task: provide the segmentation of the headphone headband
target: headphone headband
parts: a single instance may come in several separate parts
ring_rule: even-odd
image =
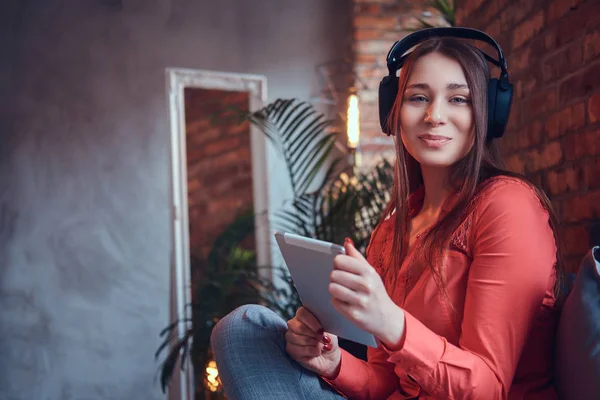
[[[484,57],[502,70],[502,75],[507,74],[507,64],[502,50],[498,43],[491,37],[484,32],[476,29],[459,27],[442,27],[440,28],[429,28],[420,30],[409,35],[394,44],[388,53],[386,59],[388,71],[391,76],[395,76],[397,70],[401,68],[407,56],[405,54],[408,50],[421,42],[434,37],[454,37],[462,39],[470,39],[482,41],[494,47],[498,54],[498,61],[480,50]]]

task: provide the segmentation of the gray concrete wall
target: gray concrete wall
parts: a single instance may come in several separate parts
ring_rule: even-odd
[[[179,67],[262,74],[268,77],[269,100],[280,96],[308,98],[315,65],[341,57],[350,50],[350,0],[70,0],[3,0],[0,5],[0,308],[0,399],[25,400],[164,399],[155,380],[157,365],[152,356],[159,342],[158,333],[169,321],[169,258],[170,254],[168,110],[165,92],[165,67]]]

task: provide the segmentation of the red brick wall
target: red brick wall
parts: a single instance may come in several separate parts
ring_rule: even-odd
[[[377,97],[379,82],[387,73],[385,58],[393,43],[410,33],[409,29],[417,29],[420,25],[416,18],[422,18],[433,24],[440,24],[442,20],[436,11],[426,7],[428,0],[354,0],[353,27],[355,63],[355,72],[359,79],[355,87],[360,88],[358,93],[361,123],[361,154],[365,168],[379,160],[381,156],[394,157],[393,144],[381,131],[379,122]],[[423,11],[431,11],[432,17],[423,16]]]
[[[223,114],[223,105],[231,106],[248,112],[248,94],[244,92],[232,92],[191,88],[186,88],[185,94],[186,136],[188,180],[188,192],[190,231],[190,249],[199,250],[205,255],[214,243],[214,239],[241,213],[253,207],[252,187],[252,169],[250,147],[250,127],[248,122],[240,123],[213,117]],[[249,239],[249,243],[253,247],[253,242]]]
[[[523,173],[541,186],[551,198],[558,212],[566,245],[568,268],[575,271],[581,258],[588,249],[588,230],[593,218],[600,218],[600,3],[596,0],[458,0],[457,5],[457,25],[482,29],[496,38],[507,56],[509,69],[516,91],[509,128],[502,142],[502,150],[510,169]]]

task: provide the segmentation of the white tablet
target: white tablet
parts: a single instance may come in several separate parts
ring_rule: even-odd
[[[275,237],[303,305],[317,317],[325,331],[346,339],[372,347],[378,347],[375,337],[371,334],[360,329],[335,309],[331,302],[332,297],[328,290],[334,257],[339,254],[345,254],[345,250],[342,246],[293,234],[276,232]]]

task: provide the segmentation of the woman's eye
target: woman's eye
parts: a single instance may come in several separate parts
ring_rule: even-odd
[[[427,101],[426,97],[421,95],[417,95],[413,96],[409,99],[412,101],[420,102]]]
[[[465,103],[469,103],[469,100],[465,98],[460,97],[456,97],[451,99],[451,102],[462,104]]]

